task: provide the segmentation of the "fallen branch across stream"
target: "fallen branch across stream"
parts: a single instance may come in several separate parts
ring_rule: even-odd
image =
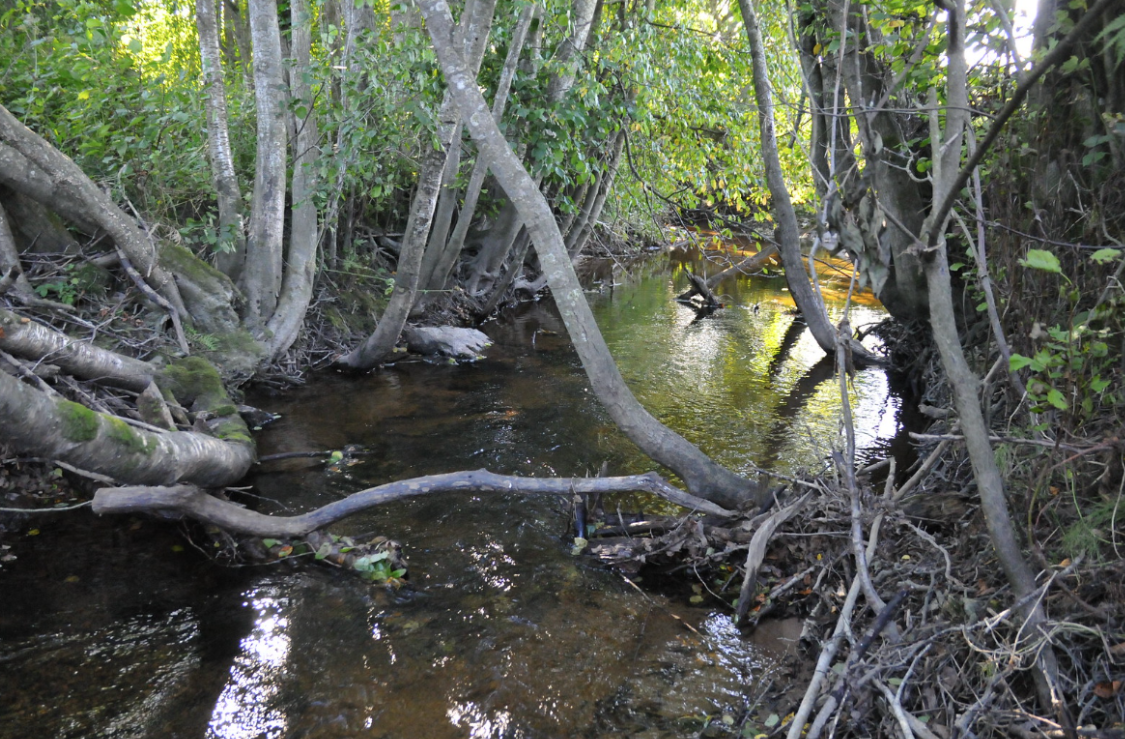
[[[295,516],[272,516],[256,512],[210,495],[200,488],[191,485],[102,488],[95,493],[92,509],[96,514],[111,514],[149,512],[176,513],[235,532],[256,536],[299,537],[369,508],[392,501],[437,492],[503,493],[565,495],[636,491],[652,493],[678,505],[700,512],[727,517],[732,516],[733,512],[679,490],[654,473],[630,476],[587,478],[534,478],[495,474],[483,469],[406,479],[367,489],[309,512]]]

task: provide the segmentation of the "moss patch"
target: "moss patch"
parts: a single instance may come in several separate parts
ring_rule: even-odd
[[[108,436],[130,453],[141,454],[149,454],[152,450],[145,435],[132,428],[122,420],[110,417],[107,421]]]
[[[170,364],[161,371],[158,384],[162,390],[166,389],[183,404],[192,405],[198,410],[229,404],[229,400],[219,374],[213,365],[201,357],[191,356],[176,361]]]
[[[99,414],[80,404],[64,400],[59,400],[58,405],[59,414],[63,422],[62,434],[68,441],[81,442],[93,440],[98,434],[100,419]]]

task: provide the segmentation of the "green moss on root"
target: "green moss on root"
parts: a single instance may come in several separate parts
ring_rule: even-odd
[[[111,439],[130,453],[149,454],[152,450],[145,435],[132,428],[122,420],[110,417],[107,421],[107,434]]]
[[[61,399],[58,403],[59,414],[63,422],[62,434],[67,440],[75,442],[92,441],[98,434],[100,418],[98,414],[82,405]]]

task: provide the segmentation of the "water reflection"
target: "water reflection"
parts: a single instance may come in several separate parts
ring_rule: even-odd
[[[288,725],[285,711],[277,703],[277,697],[282,685],[291,644],[288,632],[289,620],[284,614],[286,600],[278,595],[276,587],[266,591],[255,590],[249,593],[245,606],[253,609],[255,618],[251,634],[241,641],[241,652],[234,660],[229,679],[215,704],[207,734],[210,739],[273,739],[284,735]]]
[[[393,738],[611,736],[698,737],[707,720],[738,711],[769,677],[775,661],[769,649],[796,635],[761,626],[752,642],[742,639],[725,610],[695,607],[654,594],[643,595],[594,561],[569,555],[565,503],[547,499],[447,494],[389,504],[333,528],[340,534],[379,533],[403,541],[411,563],[411,588],[391,593],[334,570],[303,564],[226,570],[184,549],[178,531],[162,524],[76,523],[68,530],[48,527],[19,553],[20,571],[0,572],[0,590],[27,595],[0,612],[0,739],[31,736]],[[360,464],[333,471],[298,459],[261,469],[254,481],[265,511],[303,511],[390,479],[479,467],[527,475],[592,475],[605,460],[613,473],[655,469],[617,429],[594,398],[558,317],[546,299],[486,325],[496,344],[483,362],[464,366],[411,364],[359,378],[323,376],[286,398],[250,398],[284,417],[260,434],[261,453],[366,447]],[[688,254],[615,273],[591,302],[630,387],[653,412],[731,468],[817,466],[839,438],[839,400],[832,368],[788,308],[791,302],[776,278],[738,279],[719,287],[727,306],[702,319],[671,299],[686,287],[684,268],[704,269]],[[897,401],[880,371],[864,370],[855,379],[852,399],[863,445],[876,449],[897,429]],[[862,300],[851,317],[854,326],[882,317]],[[652,505],[645,499],[606,500],[606,510]]]

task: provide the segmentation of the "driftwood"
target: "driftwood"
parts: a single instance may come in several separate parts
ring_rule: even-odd
[[[439,327],[412,327],[408,326],[403,329],[402,335],[411,351],[426,355],[439,355],[468,360],[480,359],[482,351],[491,345],[491,341],[487,335],[476,329],[447,326]]]
[[[724,279],[733,274],[748,274],[758,270],[777,254],[777,247],[772,244],[767,246],[755,254],[715,274],[704,280],[693,273],[687,272],[691,288],[675,298],[678,302],[686,302],[696,295],[702,296],[709,306],[716,306],[720,303],[713,295],[713,290]]]
[[[92,509],[97,514],[153,512],[170,513],[190,517],[230,531],[258,536],[303,537],[316,530],[366,509],[395,500],[438,492],[506,493],[564,495],[634,491],[650,492],[689,509],[715,515],[732,516],[732,512],[675,488],[654,473],[619,477],[579,478],[533,478],[493,474],[485,469],[429,476],[398,481],[361,491],[317,509],[295,516],[272,516],[252,511],[210,495],[195,486],[101,488],[95,494]]]

